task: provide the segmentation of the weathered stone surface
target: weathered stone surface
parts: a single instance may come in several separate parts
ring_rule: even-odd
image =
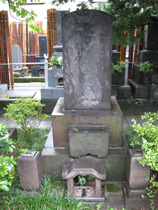
[[[12,63],[23,63],[22,51],[21,50],[20,46],[16,44],[15,44],[11,46],[11,51],[12,59]],[[17,65],[13,65],[13,69],[15,67],[22,68],[23,65],[21,64],[15,64]]]
[[[118,147],[120,148],[109,148],[108,152],[108,156],[105,158],[98,158],[94,156],[87,155],[80,158],[91,158],[95,159],[98,163],[106,167],[106,180],[111,181],[124,181],[126,180],[125,173],[127,154],[127,150],[126,148],[122,148]],[[54,147],[53,142],[52,132],[50,131],[45,147],[42,152],[42,156],[44,164],[44,173],[49,174],[53,174],[54,172],[61,173],[64,164],[69,164],[72,159],[68,148],[61,148]]]
[[[134,98],[139,98],[146,99],[150,97],[150,89],[149,85],[141,85],[134,81],[135,80],[129,79],[129,85],[131,86],[132,90],[132,94]]]
[[[42,180],[43,176],[43,164],[41,156],[41,153],[36,151],[34,152],[27,153],[21,156],[18,160],[18,166],[20,182],[22,188],[25,189],[31,190],[32,189],[38,189]]]
[[[144,189],[148,186],[149,182],[147,180],[148,177],[150,177],[150,167],[144,166],[143,166],[139,163],[138,159],[142,159],[143,158],[143,154],[139,152],[136,151],[138,150],[133,150],[136,152],[133,152],[130,148],[128,154],[127,158],[126,171],[126,175],[128,182],[130,188],[133,189]]]
[[[158,100],[158,85],[150,85],[150,98],[155,99],[153,100]]]
[[[61,11],[56,11],[56,19],[57,33],[57,45],[62,45],[62,19],[65,14],[69,13],[69,10],[59,10]]]
[[[107,200],[114,201],[121,201],[123,197],[123,193],[121,184],[115,183],[107,183],[105,186],[105,197]]]
[[[144,44],[144,49],[151,50],[157,50],[158,48],[158,41],[157,37],[158,31],[158,24],[156,21],[151,24],[146,25],[145,27],[145,31]]]
[[[89,154],[98,156],[99,157],[105,157],[108,155],[109,139],[109,133],[107,127],[103,126],[89,126],[87,125],[79,126],[75,125],[77,126],[71,126],[70,128],[69,135],[70,155],[73,157],[80,157],[80,156]]]
[[[44,54],[48,54],[47,49],[47,36],[40,36],[38,37],[39,39],[39,46],[40,56],[44,56]]]
[[[120,86],[122,87],[118,87],[117,90],[117,99],[130,99],[131,97],[131,87],[129,86]]]
[[[142,62],[148,61],[154,65],[152,66],[158,66],[158,51],[156,50],[141,50],[139,53],[139,60],[140,64]]]
[[[60,87],[58,88],[63,87],[63,69],[60,69],[56,67],[55,67],[48,69],[48,86],[58,87]]]
[[[118,61],[120,61],[120,52],[116,50],[112,50],[112,63],[117,64]]]
[[[117,147],[121,146],[122,140],[122,134],[123,122],[122,113],[118,104],[115,98],[113,96],[111,99],[111,106],[112,108],[110,113],[108,114],[103,111],[100,112],[92,110],[91,112],[80,112],[76,111],[72,112],[64,112],[63,109],[64,103],[63,98],[60,98],[57,103],[52,114],[52,120],[53,134],[54,146],[57,147],[68,147],[69,145],[69,129],[71,125],[97,125],[106,126],[108,129],[110,135],[109,138],[109,146],[113,147]]]
[[[65,15],[63,21],[63,42],[64,74],[64,110],[94,110],[98,109],[102,110],[111,109],[111,79],[112,47],[112,17],[104,12],[85,10],[81,10]]]

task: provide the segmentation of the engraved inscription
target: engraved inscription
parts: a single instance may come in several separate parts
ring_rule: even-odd
[[[90,151],[96,148],[96,144],[97,142],[95,138],[93,137],[94,138],[86,137],[88,138],[84,138],[84,140],[82,142],[82,146],[83,150],[88,151]]]

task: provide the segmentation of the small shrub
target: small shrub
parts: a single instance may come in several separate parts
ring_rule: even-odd
[[[140,117],[144,120],[146,120],[143,124],[143,125],[138,124],[137,125],[135,120],[133,120],[134,124],[133,125],[134,130],[137,134],[139,136],[142,138],[142,148],[144,151],[143,156],[144,158],[138,161],[144,166],[146,165],[148,166],[156,173],[158,173],[158,126],[156,125],[156,121],[158,121],[158,112],[154,113],[148,112],[150,113],[146,113]],[[155,178],[157,177],[153,176],[152,176],[150,180],[150,185],[147,189],[148,193],[147,194],[151,200],[151,209],[155,210],[154,209],[154,201],[153,199],[156,193],[158,193],[158,182]]]
[[[139,71],[143,73],[148,73],[153,72],[153,68],[152,70],[151,67],[153,64],[152,64],[148,61],[144,62],[139,64]]]
[[[9,186],[11,186],[14,176],[15,169],[14,165],[16,165],[16,163],[12,155],[14,148],[13,141],[9,139],[9,132],[5,129],[5,125],[1,123],[0,124],[0,160],[0,189],[7,191],[9,191]]]
[[[134,131],[133,127],[129,127],[125,129],[124,128],[124,132],[126,136],[126,137],[129,147],[129,148],[140,149],[142,146],[142,140],[141,136],[140,136]]]
[[[46,119],[48,116],[44,114],[42,114],[42,108],[44,105],[39,101],[35,99],[33,99],[29,97],[20,97],[22,98],[17,98],[14,102],[7,105],[7,108],[3,108],[6,110],[6,113],[3,115],[11,120],[15,120],[17,125],[20,125],[21,128],[25,137],[29,136],[31,133],[32,129],[38,126],[41,121]]]
[[[121,72],[125,67],[125,62],[123,61],[119,61],[119,63],[118,61],[116,65],[112,63],[112,73],[117,72]]]
[[[63,61],[61,57],[60,57],[56,59],[55,56],[52,56],[50,59],[49,63],[51,66],[55,66],[58,67],[62,65],[63,63]]]

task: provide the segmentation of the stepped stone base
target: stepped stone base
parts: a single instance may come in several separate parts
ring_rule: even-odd
[[[64,94],[63,87],[58,87],[60,88],[50,86],[46,86],[44,85],[41,90],[41,99],[44,100],[55,99],[53,100],[58,99],[59,99],[59,98],[64,96]]]
[[[123,143],[122,147],[113,148],[109,148],[108,151],[108,156],[105,158],[97,158],[96,156],[88,155],[82,157],[85,158],[92,158],[98,162],[99,163],[105,166],[106,170],[106,180],[113,181],[125,181],[126,179],[125,174],[126,162],[127,152],[127,148],[125,144]],[[68,148],[64,148],[64,147],[59,148],[54,147],[53,142],[52,131],[50,131],[48,138],[46,142],[45,147],[42,152],[43,161],[44,165],[44,173],[49,174],[53,174],[54,172],[61,173],[64,164],[69,164],[72,159],[71,155],[70,157],[70,152]],[[124,142],[124,138],[122,138],[122,142]]]
[[[141,85],[134,81],[135,80],[129,79],[129,85],[131,86],[132,90],[132,94],[134,98],[148,99],[150,96],[150,86],[148,85]]]
[[[123,116],[120,108],[115,98],[116,97],[111,97],[111,110],[106,111],[98,110],[81,110],[83,111],[76,110],[68,111],[64,111],[64,99],[60,97],[57,103],[51,116],[52,116],[53,137],[54,141],[54,146],[57,147],[69,147],[69,129],[71,125],[75,126],[76,125],[96,125],[105,126],[108,128],[109,134],[109,146],[112,147],[120,147],[122,144],[122,140],[121,135],[122,137],[123,121]]]

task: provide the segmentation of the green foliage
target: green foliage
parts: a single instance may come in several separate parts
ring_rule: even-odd
[[[77,184],[80,186],[84,186],[85,185],[87,181],[85,177],[86,176],[78,176],[78,180]]]
[[[9,139],[9,134],[7,130],[5,129],[5,125],[2,123],[0,123],[0,190],[3,189],[1,190],[9,191],[9,186],[11,186],[14,176],[15,169],[14,165],[16,165],[16,163],[12,155],[14,148],[13,141]]]
[[[133,127],[129,127],[125,129],[124,128],[124,132],[126,136],[126,138],[130,149],[131,148],[140,149],[142,146],[142,140],[141,136],[140,136],[134,131]]]
[[[19,124],[21,128],[25,137],[29,136],[30,135],[33,128],[38,126],[40,122],[48,117],[47,115],[43,114],[42,113],[42,108],[44,105],[39,101],[35,99],[33,99],[29,97],[20,97],[22,98],[17,98],[14,102],[7,105],[7,108],[3,108],[6,110],[6,113],[3,115],[11,120],[15,120],[18,126]]]
[[[36,16],[37,16],[33,10],[29,11],[25,9],[26,3],[27,5],[27,0],[19,0],[13,1],[15,0],[9,0],[11,1],[7,1],[9,2],[9,6],[10,10],[11,10],[16,13],[16,16],[22,19],[26,18],[25,19],[25,20],[29,27],[35,32],[41,32],[41,28],[39,26],[35,26],[31,23],[33,23]],[[36,2],[40,2],[40,0],[31,0],[31,3]]]
[[[149,182],[150,182],[150,183],[149,187],[146,188],[147,192],[147,195],[150,199],[150,204],[151,210],[155,210],[154,199],[157,195],[158,193],[158,181],[156,181],[156,176],[153,174]],[[144,198],[146,198],[146,196],[141,196]]]
[[[116,65],[112,63],[112,73],[117,72],[121,72],[125,67],[125,62],[123,61],[119,61],[119,63],[118,61]]]
[[[135,29],[145,25],[146,24],[153,21],[153,17],[156,17],[158,14],[158,6],[157,1],[155,1],[149,2],[151,1],[137,0],[132,1],[126,0],[108,0],[108,2],[99,3],[97,9],[108,13],[108,14],[112,15],[113,19],[113,43],[114,45],[121,44],[121,43],[126,46],[127,44],[132,45],[138,43],[138,40],[143,37],[143,33],[142,32],[138,34],[134,37],[133,35],[135,31]]]
[[[27,148],[27,150],[34,151],[42,151],[42,150],[44,147],[47,136],[50,130],[49,128],[44,129],[35,128],[31,130],[33,131],[32,132],[30,136],[29,134],[27,137],[23,135],[23,131],[20,129],[18,129],[18,137],[16,143],[17,147],[21,149],[22,149],[22,150]]]
[[[142,138],[142,148],[144,151],[143,155],[144,159],[140,160],[140,162],[143,166],[145,165],[150,166],[152,170],[158,171],[158,132],[158,127],[155,123],[158,119],[158,111],[157,113],[153,113],[149,112],[150,113],[146,113],[140,117],[144,120],[147,120],[142,124],[144,125],[137,124],[135,120],[133,120],[133,127],[134,131],[138,134],[138,136]]]
[[[107,210],[117,210],[117,208],[110,208],[108,205],[106,209]],[[122,208],[122,210],[127,210],[124,208]]]
[[[40,190],[36,191],[32,191],[34,192],[28,194],[26,191],[22,190],[15,183],[15,189],[13,185],[13,189],[12,189],[8,192],[4,193],[2,198],[0,199],[0,203],[1,209],[6,209],[10,210],[14,208],[15,209],[25,210],[23,209],[32,210],[52,209],[65,210],[92,210],[94,209],[92,205],[92,204],[82,202],[73,198],[70,198],[68,194],[64,193],[65,189],[65,186],[60,187],[56,185],[55,186],[54,179],[52,176],[44,176],[44,179],[42,184]]]
[[[153,64],[152,64],[148,61],[144,62],[139,64],[139,71],[143,73],[148,73],[153,72],[153,68],[152,70],[151,67]]]
[[[55,56],[52,56],[50,59],[49,65],[50,63],[51,66],[55,66],[58,67],[62,65],[63,65],[63,61],[61,57],[60,59],[60,57],[56,59]]]

